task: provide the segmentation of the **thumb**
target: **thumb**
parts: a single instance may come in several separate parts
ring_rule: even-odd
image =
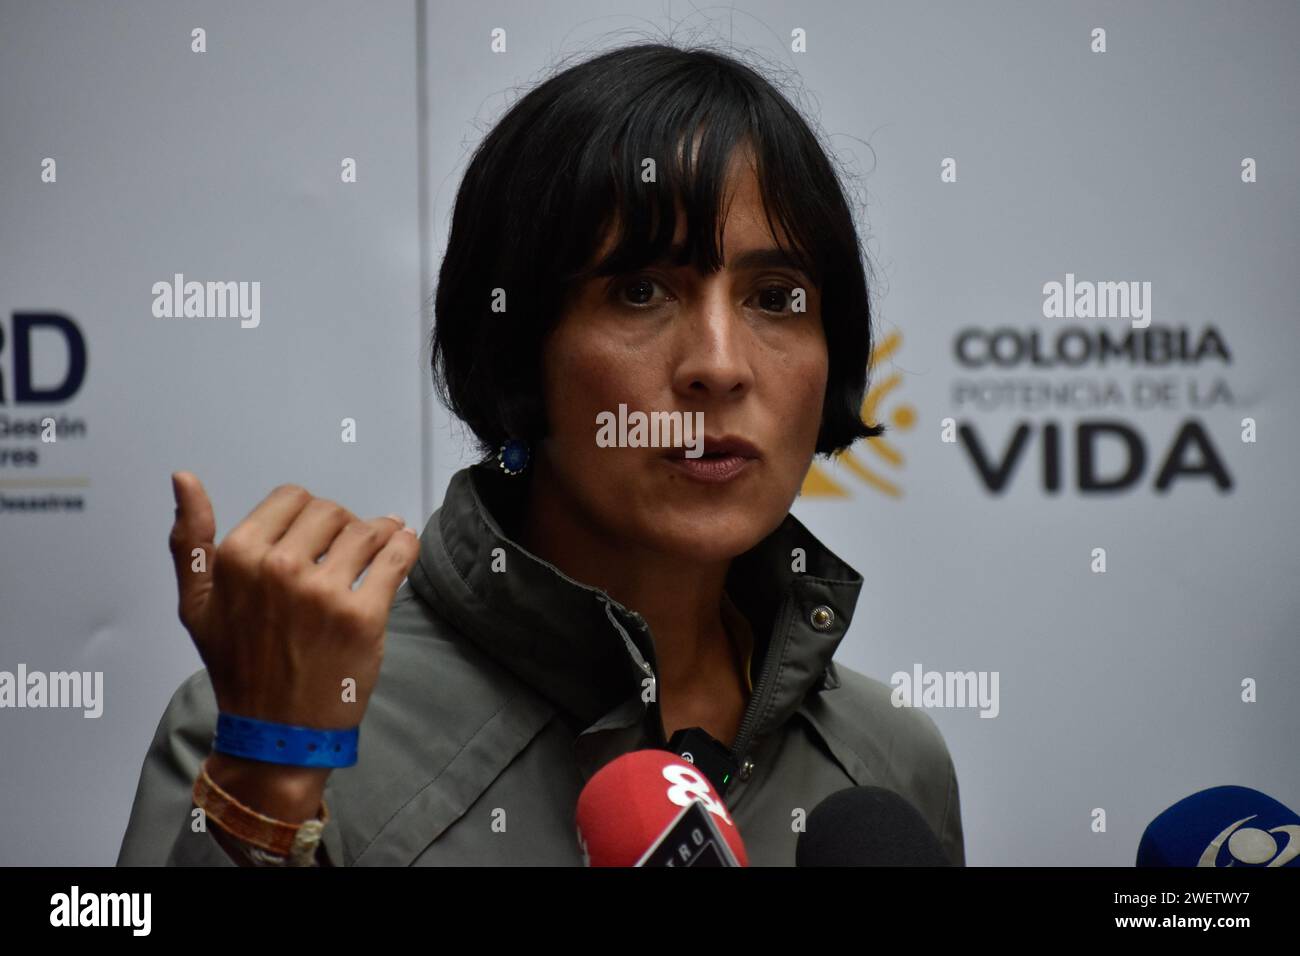
[[[169,540],[178,584],[180,619],[186,625],[199,614],[211,589],[216,550],[214,540],[216,534],[215,517],[211,504],[199,479],[190,472],[176,472],[171,475],[176,508],[175,519]]]

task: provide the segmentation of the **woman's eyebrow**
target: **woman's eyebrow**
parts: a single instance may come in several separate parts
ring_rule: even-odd
[[[803,269],[785,250],[774,247],[744,251],[725,265],[733,271],[754,270],[768,268],[783,268],[802,273]],[[659,264],[684,264],[685,254],[684,246],[676,245],[670,248]]]
[[[737,256],[728,264],[731,269],[738,270],[772,268],[784,268],[799,272],[803,271],[797,262],[783,250],[778,248],[769,248],[746,251]]]

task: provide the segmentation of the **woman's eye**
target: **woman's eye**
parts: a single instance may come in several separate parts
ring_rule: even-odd
[[[646,306],[652,303],[659,287],[657,282],[645,277],[639,277],[622,283],[618,289],[618,298],[622,303],[634,306]]]
[[[615,299],[618,304],[637,309],[650,308],[663,301],[671,301],[673,297],[662,284],[647,276],[639,276],[619,282],[613,289]],[[770,313],[786,314],[791,311],[794,289],[785,285],[772,285],[759,290],[752,299],[757,308]]]
[[[761,290],[757,295],[759,307],[765,311],[776,312],[785,312],[788,308],[792,290],[782,286],[773,286]]]

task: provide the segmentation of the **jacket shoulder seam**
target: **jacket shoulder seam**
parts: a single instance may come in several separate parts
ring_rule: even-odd
[[[406,807],[437,782],[455,762],[460,755],[479,735],[488,724],[493,720],[513,701],[515,697],[507,697],[498,709],[485,719],[479,727],[468,737],[435,775],[418,789],[405,801],[395,809],[361,850],[356,855],[357,859],[363,855]]]
[[[402,816],[413,803],[439,783],[455,765],[460,756],[480,738],[486,729],[517,701],[537,697],[530,689],[524,688],[517,693],[504,697],[498,707],[465,739],[434,776],[418,787],[400,804],[393,811],[359,851],[352,856],[355,861],[364,856],[389,829],[398,818]],[[555,709],[543,701],[547,711],[546,719],[536,726],[527,739],[532,741],[555,717]],[[429,841],[435,841],[442,832],[430,834]],[[490,780],[477,792],[481,794],[490,784]],[[512,761],[517,752],[510,757]]]
[[[832,731],[826,723],[817,719],[805,709],[801,707],[797,712],[807,720],[815,731],[854,755],[862,766],[866,767],[867,763],[864,757],[857,748]],[[864,785],[865,778],[855,770],[843,766],[846,775],[858,786]],[[842,766],[832,750],[831,757]]]

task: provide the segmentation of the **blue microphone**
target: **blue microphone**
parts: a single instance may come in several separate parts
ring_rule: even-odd
[[[1300,867],[1300,816],[1276,800],[1260,792],[1240,786],[1220,786],[1201,791],[1178,802],[1161,813],[1145,830],[1140,841],[1136,862],[1137,867]]]

